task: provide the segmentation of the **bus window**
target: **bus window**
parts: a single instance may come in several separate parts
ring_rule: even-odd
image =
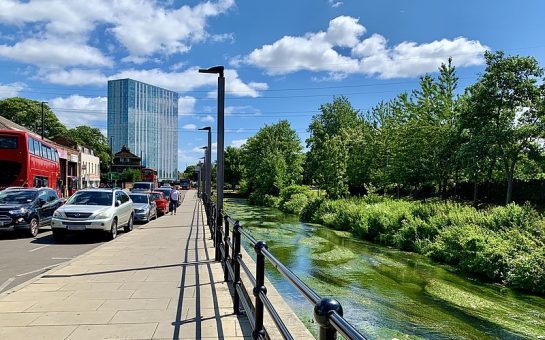
[[[28,140],[28,147],[29,153],[33,154],[35,153],[34,150],[34,144],[33,140],[29,135]]]

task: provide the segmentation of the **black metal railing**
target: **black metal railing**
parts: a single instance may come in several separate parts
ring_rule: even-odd
[[[269,261],[310,303],[314,308],[314,318],[319,326],[319,340],[325,340],[336,339],[338,333],[347,339],[367,339],[362,334],[343,318],[343,309],[339,302],[332,298],[322,298],[300,279],[288,268],[269,252],[265,242],[256,239],[235,220],[222,213],[218,215],[214,203],[204,195],[203,200],[213,242],[216,248],[217,260],[221,261],[224,272],[224,280],[232,282],[233,294],[233,311],[238,314],[244,311],[247,316],[252,328],[252,335],[254,339],[267,339],[268,335],[264,325],[264,310],[266,309],[278,330],[284,339],[294,339],[286,325],[267,296],[267,289],[265,285],[265,260]],[[242,259],[241,250],[241,243],[243,238],[252,246],[256,253],[256,263],[255,274]],[[255,299],[253,304],[241,279],[241,267],[248,278],[252,287],[251,291]],[[216,223],[219,215],[224,222]]]

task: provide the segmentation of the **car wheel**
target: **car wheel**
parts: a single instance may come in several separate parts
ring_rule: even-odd
[[[129,232],[133,230],[133,215],[131,214],[130,218],[127,225],[125,226],[124,230],[125,232]]]
[[[111,227],[109,231],[106,231],[106,239],[108,240],[112,240],[116,238],[117,236],[117,219],[114,219],[112,223]]]
[[[52,228],[53,239],[57,242],[61,242],[65,240],[66,235],[66,231],[63,229],[58,229],[54,228],[53,230]]]
[[[35,217],[33,217],[30,222],[29,225],[29,231],[28,229],[29,234],[31,237],[35,237],[38,235],[39,229],[39,222],[37,218]]]

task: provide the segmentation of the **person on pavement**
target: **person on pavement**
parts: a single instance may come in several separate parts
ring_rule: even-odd
[[[171,216],[172,214],[176,215],[176,209],[178,205],[178,201],[179,195],[178,190],[173,189],[170,194]]]

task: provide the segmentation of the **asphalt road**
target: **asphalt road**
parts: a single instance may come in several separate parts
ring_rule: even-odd
[[[0,232],[0,293],[32,278],[50,269],[94,248],[102,243],[101,235],[97,234],[94,235],[85,233],[70,235],[65,242],[60,244],[55,242],[49,227],[41,229],[39,236],[34,239],[18,233],[6,232]]]
[[[0,232],[0,293],[14,287],[63,263],[98,246],[104,242],[102,233],[79,233],[69,234],[64,243],[56,243],[53,238],[52,233],[49,227],[40,228],[40,232],[37,238],[27,237],[24,233],[6,232]],[[184,199],[185,193],[183,190],[180,194],[180,201]],[[118,238],[124,234],[120,229]],[[136,229],[142,224],[135,224]]]

